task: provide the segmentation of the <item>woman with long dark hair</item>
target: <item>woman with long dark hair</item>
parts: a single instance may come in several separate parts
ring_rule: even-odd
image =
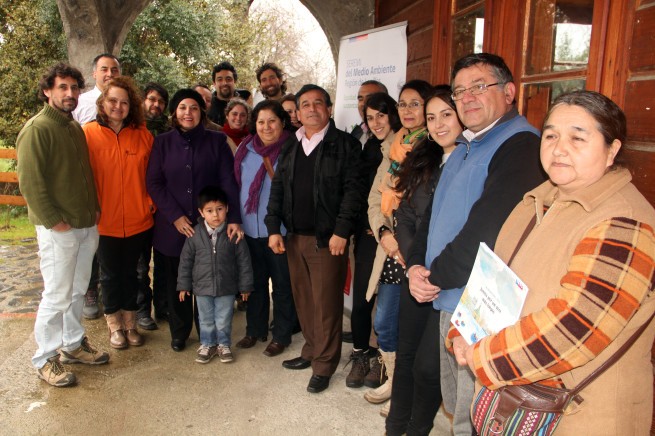
[[[375,404],[384,402],[390,399],[395,361],[398,333],[398,302],[401,288],[400,284],[404,274],[404,259],[398,249],[398,243],[394,234],[394,212],[399,205],[402,194],[395,190],[398,172],[403,164],[406,154],[424,140],[427,134],[424,106],[433,89],[429,83],[421,80],[411,80],[402,86],[397,107],[402,127],[396,134],[387,153],[384,153],[369,194],[368,218],[374,236],[379,242],[367,292],[367,299],[371,299],[377,291],[377,308],[374,325],[379,347],[380,357],[386,369],[388,379],[383,385],[366,393],[364,398]],[[387,406],[380,412],[386,417]]]
[[[407,256],[415,234],[423,219],[424,212],[430,204],[444,164],[456,146],[456,140],[463,128],[458,118],[454,102],[451,97],[452,91],[448,85],[437,85],[433,94],[426,100],[425,113],[428,132],[427,140],[420,143],[407,155],[398,175],[396,190],[403,193],[401,202],[395,214],[396,222],[395,230],[400,252],[403,257]],[[439,366],[423,371],[430,374],[430,380],[423,380],[419,386],[415,383],[414,373],[416,353],[432,307],[431,303],[418,303],[410,294],[407,281],[403,279],[403,288],[400,295],[399,306],[399,332],[390,411],[386,421],[386,431],[388,435],[413,434],[428,434],[441,401],[440,378]],[[430,349],[439,354],[438,343]]]

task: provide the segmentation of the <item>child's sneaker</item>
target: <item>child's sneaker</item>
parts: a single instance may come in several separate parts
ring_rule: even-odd
[[[203,364],[209,363],[211,359],[215,356],[217,351],[216,346],[211,346],[201,345],[197,351],[197,357],[195,360],[195,362]]]
[[[233,360],[233,355],[229,346],[227,345],[218,345],[218,355],[221,362],[225,363],[232,362]]]

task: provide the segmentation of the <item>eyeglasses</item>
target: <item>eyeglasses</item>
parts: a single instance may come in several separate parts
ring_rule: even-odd
[[[402,109],[404,110],[405,109],[414,110],[424,105],[421,103],[417,101],[413,101],[409,103],[401,102],[396,104],[396,108],[400,110]]]
[[[163,106],[165,105],[165,103],[163,99],[159,99],[155,97],[151,96],[150,96],[146,98],[149,102],[153,103],[153,104],[157,102],[158,103]]]
[[[467,89],[459,89],[453,92],[451,96],[454,101],[461,100],[468,91],[472,95],[479,95],[487,92],[488,88],[492,86],[498,85],[502,85],[506,84],[501,82],[497,82],[492,84],[478,84],[471,87]]]

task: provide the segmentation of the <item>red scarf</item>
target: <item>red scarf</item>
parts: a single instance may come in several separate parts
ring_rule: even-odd
[[[236,130],[230,127],[227,121],[226,121],[223,127],[223,132],[230,138],[231,138],[237,148],[239,146],[243,139],[249,135],[249,132],[247,128],[240,129]]]

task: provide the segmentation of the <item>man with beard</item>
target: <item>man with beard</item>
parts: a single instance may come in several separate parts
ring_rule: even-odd
[[[287,89],[286,82],[283,71],[274,63],[265,63],[256,70],[256,76],[259,83],[261,92],[265,98],[278,101],[284,97]]]
[[[207,117],[213,122],[223,127],[226,118],[225,109],[229,100],[240,95],[235,89],[238,76],[235,68],[231,63],[224,61],[214,66],[213,70],[212,79],[215,90],[212,95],[211,104],[207,110]]]
[[[139,285],[137,296],[137,322],[140,327],[146,330],[156,330],[158,326],[152,316],[152,307],[154,303],[155,318],[161,320],[167,319],[168,313],[166,295],[165,273],[160,255],[155,252],[154,259],[153,284],[151,289],[150,284],[149,270],[152,254],[152,232],[146,239],[137,266],[137,273]],[[164,115],[169,99],[168,91],[158,83],[150,82],[144,88],[144,108],[146,127],[154,137],[171,129],[168,117]]]
[[[167,90],[158,83],[150,82],[145,86],[144,93],[144,109],[146,122],[146,126],[153,136],[166,132],[171,128],[168,119],[164,114],[169,100],[169,95]]]
[[[43,278],[44,288],[35,321],[34,334],[38,349],[31,359],[39,377],[52,386],[63,387],[76,383],[75,375],[65,369],[62,363],[100,364],[108,362],[109,354],[96,350],[90,345],[81,322],[84,297],[91,273],[91,265],[99,240],[97,228],[100,212],[85,134],[70,113],[76,108],[84,80],[80,71],[60,62],[48,70],[39,83],[39,99],[45,102],[43,109],[26,123],[17,138],[18,174],[21,191],[27,203],[29,219],[35,225],[39,247],[40,267]]]

